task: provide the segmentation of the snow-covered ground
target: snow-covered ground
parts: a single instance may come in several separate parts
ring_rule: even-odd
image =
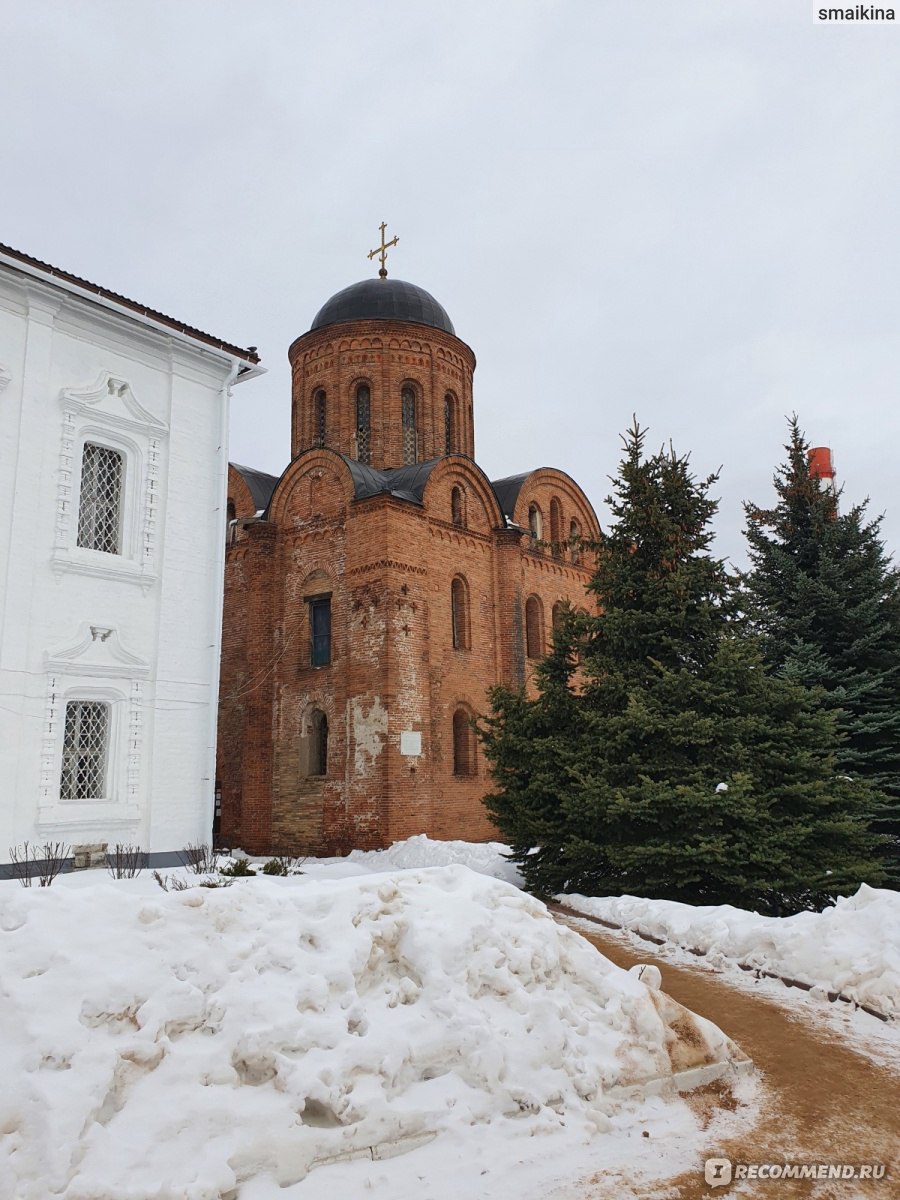
[[[60,877],[49,890],[0,883],[0,1197],[4,1200],[170,1200],[235,1200],[342,1195],[436,1200],[577,1195],[576,1180],[595,1174],[629,1178],[639,1195],[650,1195],[652,1181],[689,1168],[717,1130],[701,1131],[689,1105],[671,1090],[673,1071],[728,1061],[736,1051],[718,1029],[609,963],[534,900],[493,875],[510,873],[497,849],[414,840],[378,855],[305,863],[302,876],[237,879],[227,888],[162,892],[147,872],[133,880],[112,880],[100,871]],[[417,856],[442,864],[428,869],[396,869]],[[723,1137],[745,1110],[718,1116]],[[754,1082],[745,1078],[736,1089],[751,1104]]]
[[[839,899],[821,913],[805,912],[786,918],[768,917],[729,906],[696,907],[674,902],[633,897],[591,898],[578,895],[562,895],[556,898],[568,908],[689,951],[715,966],[737,965],[804,983],[826,993],[838,993],[893,1020],[900,1020],[900,892],[862,886],[854,896]]]

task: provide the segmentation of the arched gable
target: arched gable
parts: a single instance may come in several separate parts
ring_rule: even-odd
[[[228,470],[227,495],[228,509],[231,518],[245,519],[254,517],[258,511],[258,506],[242,470],[234,464],[229,463]]]
[[[475,461],[463,454],[451,454],[442,458],[436,463],[429,476],[423,494],[423,503],[428,517],[451,522],[451,493],[454,486],[462,487],[465,491],[466,505],[466,527],[474,532],[487,533],[504,525],[503,515],[489,480]]]
[[[342,455],[325,447],[302,452],[288,466],[275,487],[267,513],[267,519],[280,527],[315,518],[333,518],[344,514],[354,495],[353,482],[348,465]]]
[[[571,519],[577,520],[583,537],[596,538],[600,530],[599,522],[592,505],[578,484],[566,472],[553,468],[538,468],[527,475],[522,482],[511,517],[514,523],[527,530],[529,523],[529,507],[535,503],[542,512],[544,520],[543,538],[548,541],[551,535],[550,524],[551,507],[555,499],[558,506],[558,525],[563,541],[568,538]]]

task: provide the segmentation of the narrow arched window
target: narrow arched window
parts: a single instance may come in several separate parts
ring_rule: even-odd
[[[550,532],[551,548],[553,556],[559,558],[562,554],[562,521],[561,506],[559,500],[554,496],[550,502]]]
[[[332,660],[331,601],[330,595],[311,597],[307,599],[310,637],[310,667],[320,667],[329,665]]]
[[[472,776],[475,772],[475,734],[470,722],[470,716],[466,709],[460,707],[454,712],[452,725],[453,743],[453,775],[458,776]]]
[[[553,630],[556,631],[561,627],[564,614],[564,601],[558,601],[553,605],[551,613],[551,621]]]
[[[321,389],[315,393],[314,400],[314,444],[318,447],[324,447],[326,443],[326,392]]]
[[[371,415],[370,390],[367,384],[359,384],[356,393],[356,432],[357,458],[360,463],[369,464],[371,456]]]
[[[325,776],[328,772],[328,723],[326,714],[319,709],[314,709],[310,717],[310,726],[308,752],[308,776]]]
[[[462,528],[466,527],[466,520],[464,494],[460,487],[454,486],[451,490],[451,518],[453,525]]]
[[[534,659],[543,657],[544,651],[543,615],[541,602],[537,596],[532,595],[526,600],[525,611],[526,653],[529,658]]]
[[[412,387],[406,386],[401,390],[402,442],[404,464],[413,464],[417,462],[417,433],[416,410],[416,395]]]
[[[448,392],[444,399],[445,454],[451,454],[458,449],[458,425],[456,400],[453,394]]]
[[[227,503],[226,516],[226,545],[233,543],[234,539],[236,524],[236,508],[234,502],[229,499]]]
[[[542,513],[537,504],[533,503],[529,505],[528,514],[529,531],[531,536],[532,542],[539,542],[543,536]]]
[[[451,580],[451,624],[452,644],[454,649],[467,650],[469,646],[468,588],[465,581],[460,575]]]
[[[573,565],[581,565],[582,555],[580,541],[581,533],[579,524],[577,520],[573,519],[570,523],[569,532],[569,537],[571,544],[571,556]]]

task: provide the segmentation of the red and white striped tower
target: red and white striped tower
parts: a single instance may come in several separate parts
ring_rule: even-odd
[[[837,490],[833,456],[830,447],[814,447],[807,450],[810,477],[818,478],[826,489],[836,496]]]

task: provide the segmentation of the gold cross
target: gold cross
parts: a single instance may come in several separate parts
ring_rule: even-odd
[[[381,243],[380,247],[372,250],[367,254],[370,260],[379,254],[381,265],[379,272],[379,277],[383,279],[387,277],[387,271],[385,265],[388,248],[397,244],[400,239],[396,235],[391,241],[385,242],[385,237],[386,223],[382,222],[380,226],[381,236]]]

